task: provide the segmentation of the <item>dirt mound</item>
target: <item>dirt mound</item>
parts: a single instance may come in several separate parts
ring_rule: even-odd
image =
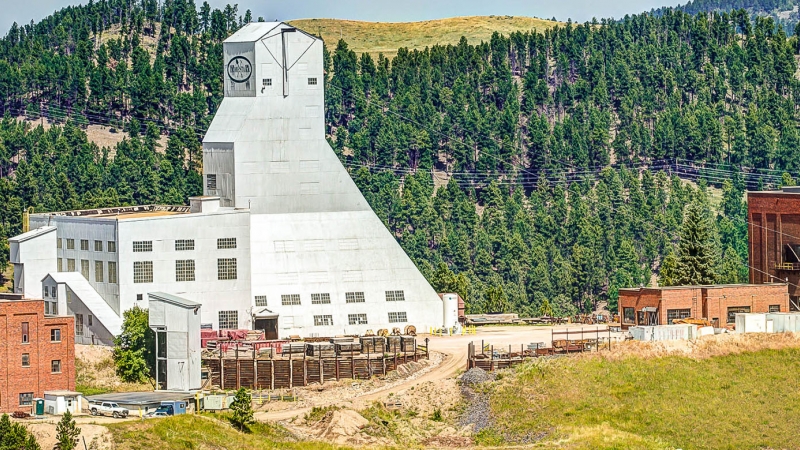
[[[98,450],[109,450],[114,448],[112,437],[108,429],[103,426],[99,425],[79,423],[77,426],[81,431],[79,448],[83,448],[84,441],[88,448],[92,448]],[[34,436],[42,449],[52,449],[56,444],[56,430],[57,424],[53,421],[27,424],[28,429]]]
[[[317,424],[314,428],[317,432],[317,437],[327,439],[336,440],[341,437],[350,437],[357,434],[370,422],[366,419],[356,412],[351,410],[338,410],[328,412]]]
[[[462,385],[469,386],[474,386],[486,382],[490,381],[494,381],[495,375],[491,373],[487,372],[482,369],[478,367],[473,367],[462,375],[461,380]]]

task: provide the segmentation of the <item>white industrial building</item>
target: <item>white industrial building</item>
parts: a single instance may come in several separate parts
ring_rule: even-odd
[[[77,339],[87,342],[106,342],[120,331],[122,313],[136,305],[148,308],[148,293],[162,292],[201,304],[201,322],[216,328],[265,329],[268,338],[348,334],[412,324],[421,329],[445,325],[442,301],[371,208],[324,138],[323,41],[283,23],[250,23],[224,41],[225,74],[224,99],[203,141],[204,196],[189,199],[190,206],[152,205],[30,215],[30,231],[10,240],[16,290],[32,298],[44,297],[55,310],[76,314]]]

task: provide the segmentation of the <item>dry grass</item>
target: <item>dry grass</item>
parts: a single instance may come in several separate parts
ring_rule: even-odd
[[[488,386],[494,427],[479,434],[479,442],[493,444],[517,441],[538,441],[545,446],[564,448],[726,448],[734,449],[799,448],[795,424],[800,423],[800,393],[797,388],[797,371],[800,366],[800,339],[797,335],[782,334],[778,335],[746,335],[704,340],[687,349],[669,349],[626,344],[615,352],[539,361],[503,373],[505,378]]]
[[[495,31],[505,35],[517,31],[524,32],[534,30],[543,31],[560,23],[536,18],[515,16],[472,16],[417,22],[396,23],[382,22],[369,22],[333,19],[301,19],[289,21],[292,25],[322,37],[330,48],[334,47],[341,37],[357,54],[370,53],[375,59],[380,52],[389,57],[394,57],[399,48],[422,49],[436,45],[457,44],[463,35],[473,44],[489,40]]]
[[[112,348],[103,346],[76,345],[76,358],[75,362],[76,374],[76,390],[86,395],[92,395],[110,392],[120,392],[151,391],[154,387],[148,384],[127,383],[120,380],[115,371],[115,367],[112,355]]]

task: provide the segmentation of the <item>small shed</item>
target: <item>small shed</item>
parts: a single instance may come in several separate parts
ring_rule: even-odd
[[[156,333],[156,382],[159,390],[186,391],[200,389],[201,383],[200,304],[174,295],[160,292],[148,293],[149,301],[149,325]]]
[[[54,391],[44,391],[44,399],[45,413],[53,415],[62,415],[67,411],[74,415],[81,413],[83,399],[82,394],[79,392],[64,390],[56,390]]]

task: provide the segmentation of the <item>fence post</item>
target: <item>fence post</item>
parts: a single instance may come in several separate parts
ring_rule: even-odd
[[[425,338],[426,348],[426,359],[429,359],[429,338]]]
[[[239,358],[238,345],[238,341],[235,347],[236,361],[236,385],[237,391],[241,386],[240,363]]]
[[[289,389],[293,388],[293,353],[290,352],[289,357],[290,355],[289,364]]]
[[[256,355],[256,350],[254,345],[253,350],[253,357],[254,375],[253,384],[256,389],[258,385],[258,371]]]

